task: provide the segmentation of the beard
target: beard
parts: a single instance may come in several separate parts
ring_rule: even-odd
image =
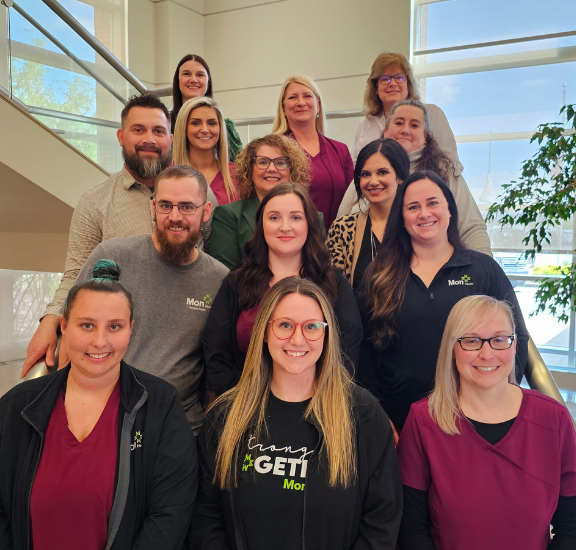
[[[176,266],[184,265],[190,261],[191,252],[197,244],[201,234],[201,227],[193,231],[190,226],[181,222],[167,222],[167,224],[173,227],[184,227],[188,229],[189,233],[185,240],[176,243],[171,241],[167,236],[165,227],[159,228],[156,220],[156,235],[160,248],[160,257],[168,264]],[[202,212],[198,211],[195,215],[202,214],[203,218],[204,209],[202,207]]]
[[[168,150],[164,155],[159,147],[149,146],[137,146],[134,153],[128,153],[126,149],[122,146],[122,154],[125,164],[129,171],[141,179],[149,179],[156,178],[165,168],[169,167],[172,161],[171,150]],[[148,157],[140,158],[139,151],[155,151],[159,156],[153,157]]]

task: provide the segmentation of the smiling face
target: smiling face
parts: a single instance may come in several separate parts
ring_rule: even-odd
[[[209,219],[211,211],[211,204],[207,203],[196,210],[194,214],[182,214],[175,205],[170,214],[164,214],[157,211],[156,204],[161,203],[169,203],[173,205],[184,204],[202,205],[205,201],[205,197],[201,194],[198,182],[195,178],[186,177],[184,178],[164,178],[158,182],[157,189],[153,206],[156,223],[155,236],[160,246],[160,255],[169,263],[173,265],[182,265],[190,262],[192,252],[201,234],[202,224]]]
[[[308,123],[315,124],[315,120],[319,110],[319,100],[311,89],[304,85],[296,82],[292,82],[287,86],[284,97],[283,104],[283,112],[287,119],[289,127],[295,125]]]
[[[316,364],[323,350],[325,334],[319,340],[311,341],[304,338],[301,326],[296,326],[293,336],[286,340],[282,340],[276,337],[271,324],[268,324],[266,341],[273,363],[272,385],[281,385],[283,380],[293,382],[294,377],[300,377],[304,385],[314,379],[316,371]],[[286,319],[299,323],[312,320],[317,321],[325,321],[321,308],[313,298],[294,293],[286,296],[278,303],[272,315],[271,320]]]
[[[269,256],[274,256],[278,258],[290,259],[297,255],[301,255],[303,247],[306,241],[308,232],[308,224],[305,216],[303,202],[295,193],[280,195],[273,198],[266,204],[262,219],[264,236],[269,250]]]
[[[448,244],[447,232],[451,216],[446,198],[438,185],[429,179],[423,179],[410,184],[405,191],[403,209],[404,225],[413,243],[422,246],[438,246]]]
[[[515,365],[515,359],[516,341],[509,349],[501,350],[495,350],[490,347],[489,342],[484,342],[482,348],[476,351],[464,351],[457,341],[454,346],[453,353],[457,369],[460,376],[460,385],[461,389],[467,388],[476,390],[481,389],[490,389],[501,384],[507,384],[510,375]],[[468,337],[491,338],[497,336],[512,336],[513,332],[509,316],[505,311],[498,311],[494,316],[472,332],[461,335],[461,337]]]
[[[384,112],[389,113],[394,104],[408,98],[408,87],[407,76],[402,83],[398,83],[392,77],[390,83],[380,82],[377,83],[377,94],[384,106]],[[393,76],[405,72],[397,65],[391,65],[384,70],[383,75]]]
[[[423,111],[418,107],[411,105],[402,105],[397,108],[385,130],[384,137],[393,139],[399,143],[409,153],[417,150],[424,146],[426,142],[425,123],[425,119]]]
[[[272,161],[266,169],[259,168],[254,162],[252,170],[252,179],[258,199],[261,201],[268,191],[280,183],[285,183],[289,182],[290,175],[291,171],[290,167],[283,169],[278,169]],[[271,160],[279,158],[286,158],[284,154],[279,148],[267,145],[261,145],[256,152],[256,158],[261,157],[266,157]]]
[[[202,106],[192,110],[188,118],[187,131],[187,135],[189,147],[201,150],[207,150],[214,149],[218,143],[220,135],[220,126],[217,113],[212,107]]]
[[[401,181],[397,176],[388,159],[380,153],[376,153],[367,159],[360,173],[360,188],[365,198],[372,204],[391,205],[393,201]]]
[[[68,356],[72,364],[71,368],[76,370],[85,377],[94,379],[109,375],[113,376],[120,367],[120,362],[126,352],[129,342],[133,324],[130,320],[130,307],[127,299],[122,293],[111,293],[97,292],[90,290],[81,290],[77,296],[70,311],[67,322],[62,318],[62,330],[66,338]]]
[[[193,97],[205,96],[208,88],[209,78],[206,70],[202,64],[193,60],[189,60],[180,66],[179,71],[179,87],[182,94],[182,104]]]

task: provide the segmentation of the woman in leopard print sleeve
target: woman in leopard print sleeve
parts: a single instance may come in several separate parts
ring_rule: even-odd
[[[366,267],[370,264],[378,246],[382,240],[390,209],[398,187],[409,174],[410,162],[407,154],[401,145],[391,139],[380,139],[367,144],[359,153],[354,173],[354,183],[358,198],[365,197],[369,204],[369,209],[337,218],[330,227],[327,237],[327,245],[330,251],[333,265],[343,270],[348,280],[355,290],[359,288]]]

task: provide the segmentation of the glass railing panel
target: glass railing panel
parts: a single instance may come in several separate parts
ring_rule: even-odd
[[[117,128],[106,126],[92,122],[81,122],[50,116],[42,115],[32,111],[32,115],[77,149],[110,173],[121,171],[123,164],[121,150],[116,136]]]
[[[30,47],[28,53],[30,57],[43,57],[42,62],[47,65],[58,66],[58,54],[70,52],[89,73],[116,94],[123,101],[139,91],[104,59],[54,12],[40,0],[19,0],[11,11],[11,15],[17,13],[21,18],[14,17],[11,21],[11,36],[13,41],[38,47],[38,39],[44,39],[45,43],[40,47],[45,51],[39,52]],[[76,7],[71,13],[84,22],[90,32],[94,32],[94,7],[88,6],[80,9],[72,2],[68,2],[65,7],[69,9]],[[21,9],[49,34],[49,37],[24,18],[21,14],[17,12],[17,8]],[[90,25],[90,16],[83,17],[83,11],[92,10],[92,25]]]

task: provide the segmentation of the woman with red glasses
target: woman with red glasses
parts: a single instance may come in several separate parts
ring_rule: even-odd
[[[327,295],[310,280],[287,276],[272,287],[260,306],[242,375],[238,385],[220,397],[208,413],[199,438],[201,461],[200,486],[189,539],[190,546],[196,549],[228,548],[257,550],[307,548],[318,550],[342,550],[372,548],[391,550],[395,548],[401,510],[400,479],[390,423],[375,398],[354,384],[342,362],[336,319]]]
[[[225,278],[210,310],[203,334],[203,344],[207,386],[213,397],[220,395],[237,383],[242,373],[257,313],[266,294],[275,283],[288,276],[297,276],[311,280],[323,289],[335,310],[342,341],[345,365],[352,371],[357,364],[363,332],[359,309],[352,289],[342,272],[332,265],[328,249],[323,241],[321,223],[316,209],[305,187],[296,183],[283,183],[275,186],[264,196],[256,211],[254,233],[245,246],[246,258]]]

